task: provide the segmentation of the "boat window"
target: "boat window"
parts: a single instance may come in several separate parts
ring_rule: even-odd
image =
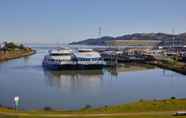
[[[96,58],[92,58],[92,61],[96,61]]]
[[[89,58],[91,59],[87,58],[78,58],[79,61],[93,61],[95,59],[93,58]]]
[[[52,56],[67,56],[71,54],[69,54],[49,54]]]
[[[92,61],[98,61],[102,59],[99,58],[92,58]]]
[[[81,53],[86,52],[93,52],[89,50],[79,50],[79,52],[83,52]]]
[[[56,61],[53,59],[48,59],[48,61]]]

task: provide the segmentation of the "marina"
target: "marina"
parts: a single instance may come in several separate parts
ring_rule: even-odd
[[[186,34],[185,17],[186,5],[186,0],[88,0],[5,0],[0,0],[0,76],[0,118],[43,118],[47,117],[54,118],[74,117],[75,118],[87,118],[91,117],[98,118],[163,118],[174,118],[178,116],[186,116]]]

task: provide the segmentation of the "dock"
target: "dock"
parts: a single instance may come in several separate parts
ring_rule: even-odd
[[[120,50],[115,48],[114,49],[108,48],[110,49],[101,50],[100,53],[103,59],[106,61],[108,67],[109,66],[116,66],[120,63],[141,63],[153,65],[158,67],[168,69],[182,74],[186,74],[186,64],[184,59],[186,59],[186,48],[170,49],[159,49],[137,48],[128,48]]]

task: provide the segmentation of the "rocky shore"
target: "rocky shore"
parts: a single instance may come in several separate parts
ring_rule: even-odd
[[[36,51],[30,48],[26,48],[24,49],[14,50],[4,51],[0,51],[0,62],[5,61],[12,59],[20,58],[23,57],[31,55],[36,53]]]

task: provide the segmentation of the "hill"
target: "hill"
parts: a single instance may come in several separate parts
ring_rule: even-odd
[[[118,41],[125,40],[143,40],[141,41],[150,40],[158,41],[160,42],[159,45],[168,45],[172,44],[173,39],[175,39],[174,42],[176,44],[186,44],[186,33],[177,34],[177,35],[162,33],[133,33],[135,34],[131,34],[115,37],[106,36],[99,38],[92,38],[76,42],[69,43],[74,45],[78,44],[83,45],[106,45],[113,41],[115,41],[120,40]]]

